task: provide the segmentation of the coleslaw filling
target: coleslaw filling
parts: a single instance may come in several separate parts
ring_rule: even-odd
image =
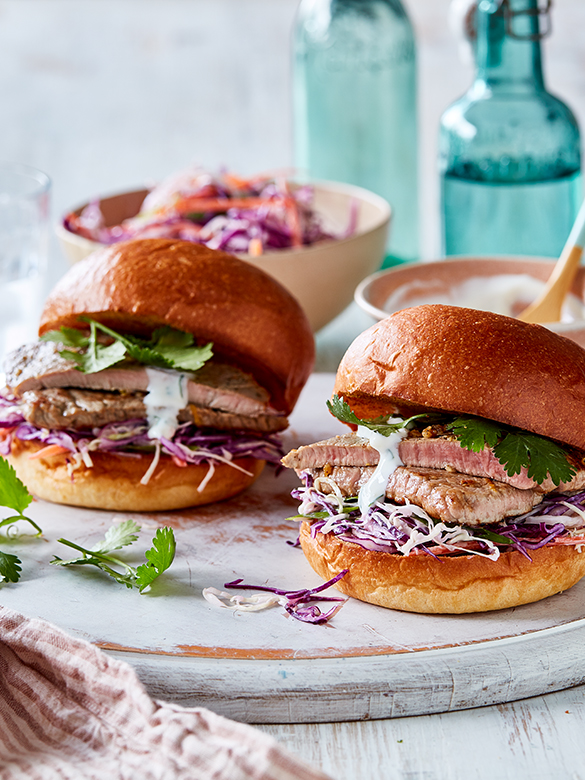
[[[539,505],[526,514],[488,525],[472,527],[434,520],[421,508],[413,504],[397,505],[384,500],[375,501],[363,514],[359,508],[357,496],[345,498],[334,481],[326,477],[315,479],[306,472],[303,476],[304,487],[293,490],[292,496],[301,502],[298,516],[311,521],[311,535],[331,533],[343,541],[355,543],[365,549],[408,556],[413,554],[446,555],[471,554],[497,560],[503,551],[515,549],[530,559],[530,551],[550,544],[574,545],[580,553],[585,543],[585,490],[570,496],[562,494],[546,496]],[[323,492],[324,487],[332,492]]]
[[[89,468],[93,466],[91,452],[112,452],[130,457],[137,457],[145,453],[154,453],[154,460],[142,479],[145,485],[152,475],[161,455],[171,456],[177,465],[208,464],[210,469],[204,480],[209,481],[218,462],[247,473],[234,459],[246,457],[261,459],[278,466],[283,453],[279,436],[275,434],[264,434],[240,430],[236,431],[200,428],[191,423],[180,424],[170,439],[163,436],[151,439],[148,420],[141,419],[112,423],[89,430],[54,430],[38,427],[26,421],[20,411],[17,400],[0,395],[0,455],[9,455],[15,440],[35,441],[47,446],[58,445],[68,460],[68,467],[71,473],[83,465]]]

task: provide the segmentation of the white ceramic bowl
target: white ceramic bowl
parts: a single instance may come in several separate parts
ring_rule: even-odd
[[[446,295],[452,295],[452,291],[471,278],[484,278],[487,286],[489,278],[502,275],[526,275],[543,282],[550,276],[555,263],[551,258],[506,257],[458,257],[444,260],[408,264],[372,274],[363,280],[356,289],[354,298],[361,309],[377,320],[385,318],[394,310],[408,307],[424,296],[441,298]],[[568,337],[585,347],[585,320],[577,319],[571,322],[549,323],[547,327]],[[585,268],[580,267],[570,291],[585,304]],[[392,309],[387,306],[388,298],[394,297]]]
[[[351,301],[357,284],[382,265],[391,215],[391,208],[384,199],[364,189],[350,185],[330,182],[315,182],[314,208],[321,215],[324,228],[338,234],[347,227],[351,201],[358,201],[357,231],[349,238],[322,242],[313,246],[267,253],[260,256],[238,255],[243,259],[262,269],[277,279],[299,300],[307,315],[314,331],[319,330],[344,310]],[[106,225],[115,225],[136,214],[148,190],[137,190],[102,199],[100,203]],[[56,231],[64,252],[71,262],[77,262],[99,247],[97,243],[79,236],[58,225]],[[85,206],[81,206],[75,211],[79,213]]]

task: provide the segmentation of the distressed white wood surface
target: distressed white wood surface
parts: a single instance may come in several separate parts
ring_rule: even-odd
[[[134,516],[144,527],[135,552],[126,553],[137,562],[158,524],[171,524],[177,537],[177,556],[172,568],[146,596],[126,589],[99,572],[85,568],[63,569],[48,565],[53,555],[68,557],[68,550],[57,542],[60,536],[91,547],[111,523],[131,516],[35,502],[29,513],[44,529],[44,540],[11,540],[23,562],[23,577],[17,586],[4,586],[0,603],[29,615],[42,617],[131,663],[153,696],[185,704],[206,706],[228,717],[256,723],[348,721],[433,713],[503,702],[544,693],[585,681],[585,582],[548,600],[500,612],[460,616],[420,615],[384,609],[350,599],[328,626],[311,626],[287,617],[280,607],[257,613],[228,612],[209,605],[202,597],[201,589],[242,577],[246,582],[291,590],[321,584],[299,550],[286,543],[296,538],[298,523],[285,519],[297,510],[289,491],[299,480],[288,470],[277,477],[267,471],[250,490],[229,502],[178,512]],[[333,374],[313,374],[295,410],[284,442],[288,448],[345,430],[325,409],[333,384]]]
[[[286,747],[338,780],[520,780],[583,780],[585,776],[585,686],[508,704],[435,715],[353,723],[261,726]]]

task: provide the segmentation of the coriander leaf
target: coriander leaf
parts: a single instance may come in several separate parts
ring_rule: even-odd
[[[61,356],[75,361],[78,365],[79,369],[84,373],[93,373],[104,370],[119,363],[126,356],[126,350],[123,344],[116,342],[110,345],[106,346],[93,341],[85,352],[81,353],[73,352],[65,350],[61,352]]]
[[[461,416],[445,426],[454,434],[463,448],[476,452],[482,452],[486,446],[494,448],[504,432],[502,426],[490,420],[473,417]]]
[[[141,525],[130,519],[118,524],[113,524],[106,532],[104,539],[92,548],[92,552],[108,553],[129,545],[138,539],[138,533],[141,529]]]
[[[371,419],[360,419],[351,409],[348,403],[335,394],[331,400],[326,402],[327,407],[332,414],[342,422],[364,426],[384,436],[388,436],[397,431],[411,426],[414,421],[420,419],[427,419],[430,421],[441,416],[437,414],[431,413],[415,415],[405,420],[399,418],[399,421],[391,421],[397,419],[392,415],[383,415],[377,418]]]
[[[40,337],[40,340],[45,341],[51,341],[63,344],[64,346],[83,348],[89,344],[89,338],[84,332],[74,328],[61,327],[60,329],[47,332]]]
[[[576,472],[562,447],[556,443],[535,434],[509,428],[493,421],[480,418],[460,416],[446,426],[456,437],[463,448],[480,453],[486,446],[492,449],[494,454],[510,477],[520,473],[526,467],[528,476],[541,485],[549,474],[555,485],[569,481]]]
[[[19,581],[21,568],[19,558],[11,554],[0,551],[0,576],[3,581],[13,582],[14,583]]]
[[[176,548],[176,544],[173,531],[168,527],[158,529],[153,540],[153,547],[144,553],[149,563],[138,566],[136,573],[136,583],[141,593],[149,585],[172,564],[174,557]]]
[[[201,347],[197,347],[192,345],[188,347],[177,346],[172,344],[159,343],[153,348],[159,353],[163,355],[172,365],[176,369],[181,369],[191,371],[196,371],[202,367],[212,356],[212,344],[210,343]]]
[[[538,485],[545,481],[548,473],[555,485],[568,481],[576,472],[560,445],[536,435],[518,431],[520,432],[509,432],[494,449],[494,453],[505,468],[507,475],[512,476],[521,472],[522,467],[526,467],[528,477],[532,478]]]
[[[22,515],[22,514],[32,501],[32,497],[25,486],[16,474],[15,470],[4,458],[0,456],[0,505],[14,510]]]

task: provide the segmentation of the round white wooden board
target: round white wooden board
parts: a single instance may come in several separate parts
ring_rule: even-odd
[[[258,482],[244,494],[226,503],[172,513],[122,515],[35,502],[29,513],[44,529],[44,539],[3,540],[0,548],[17,553],[24,564],[20,583],[1,587],[0,603],[28,615],[41,617],[133,664],[152,696],[190,706],[203,706],[241,721],[267,723],[339,721],[423,714],[504,702],[552,691],[585,682],[585,582],[542,602],[505,611],[462,616],[426,616],[387,610],[350,599],[328,625],[309,625],[288,617],[280,606],[257,613],[230,612],[213,607],[201,597],[205,586],[223,589],[224,583],[240,577],[246,582],[293,590],[322,584],[299,550],[286,543],[296,541],[297,524],[286,519],[297,510],[289,492],[298,482],[293,472],[284,471],[277,477],[268,468]],[[158,525],[172,525],[177,539],[177,557],[170,570],[145,595],[125,588],[91,567],[62,568],[48,565],[53,556],[72,557],[68,549],[56,541],[60,536],[92,547],[113,522],[131,516],[143,525],[139,540],[123,554],[137,566]],[[284,444],[288,448],[329,436],[344,430],[326,411],[325,402],[331,392],[333,375],[313,375],[294,413]]]

